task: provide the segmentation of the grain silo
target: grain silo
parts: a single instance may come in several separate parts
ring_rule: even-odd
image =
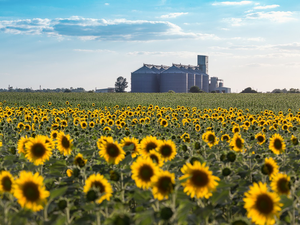
[[[146,64],[144,64],[144,66],[134,72],[131,73],[131,92],[141,92],[148,93],[159,92],[159,74],[160,74],[159,70],[150,66]]]
[[[167,92],[170,90],[172,90],[176,92],[177,93],[187,93],[188,89],[188,73],[187,73],[183,71],[179,68],[173,64],[173,66],[162,72],[160,76],[160,92]]]
[[[195,68],[190,67],[190,70],[193,70],[195,74],[195,86],[199,87],[202,91],[203,89],[203,75],[199,69],[198,67],[193,67]]]
[[[202,77],[203,81],[203,89],[202,90],[206,92],[209,92],[209,75],[205,73],[202,73],[203,79]]]
[[[218,86],[218,78],[216,77],[211,77],[211,81],[209,85],[209,92],[216,91],[216,89]]]
[[[206,74],[208,74],[208,56],[202,55],[198,55],[197,62],[198,60],[198,65],[200,69],[200,71]]]

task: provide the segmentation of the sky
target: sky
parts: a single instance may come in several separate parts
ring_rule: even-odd
[[[208,55],[208,75],[223,79],[225,87],[230,87],[233,92],[239,92],[248,87],[261,92],[267,92],[279,88],[300,88],[300,1],[294,0],[225,1],[209,0],[153,0],[149,1],[129,0],[0,0],[0,88],[31,88],[35,90],[40,88],[70,88],[82,87],[86,90],[90,90],[113,87],[117,78],[121,76],[127,79],[129,86],[125,91],[131,91],[131,73],[143,66],[144,63],[170,66],[174,63],[197,65],[197,55]]]

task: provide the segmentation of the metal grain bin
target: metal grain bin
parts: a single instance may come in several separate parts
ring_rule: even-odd
[[[195,86],[195,73],[190,71],[188,68],[189,67],[181,66],[180,68],[183,72],[188,73],[188,92],[192,86]]]
[[[176,92],[177,93],[187,93],[188,91],[188,73],[183,72],[181,69],[173,65],[173,66],[164,71],[160,74],[160,92],[167,92],[170,90],[172,90]]]
[[[137,70],[131,73],[131,92],[139,92],[150,93],[159,92],[159,70],[155,71],[148,67],[149,66],[144,65],[144,66]]]
[[[203,89],[202,90],[206,92],[209,92],[209,75],[204,73],[203,74]]]

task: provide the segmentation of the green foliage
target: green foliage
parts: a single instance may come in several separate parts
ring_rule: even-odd
[[[190,93],[203,93],[203,91],[197,86],[192,86],[189,90]]]
[[[256,93],[258,92],[254,90],[250,87],[246,88],[240,93]]]
[[[124,78],[121,76],[119,77],[118,77],[116,82],[115,83],[115,92],[125,92],[125,90],[128,86],[128,81],[127,83],[126,78]]]

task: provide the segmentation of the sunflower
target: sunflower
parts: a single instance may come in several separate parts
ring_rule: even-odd
[[[265,160],[264,164],[261,169],[262,173],[269,176],[269,179],[272,180],[274,176],[276,176],[279,171],[277,163],[275,162],[273,158],[265,158]]]
[[[50,135],[52,139],[53,140],[57,139],[58,135],[58,131],[54,130],[50,132],[52,133]]]
[[[140,143],[140,153],[145,156],[148,154],[149,154],[150,150],[152,150],[158,147],[158,146],[160,142],[161,141],[156,138],[157,137],[152,136],[148,136],[144,138],[143,138]]]
[[[70,169],[67,169],[66,173],[68,177],[71,177],[73,173],[74,172]]]
[[[234,125],[232,129],[232,133],[239,133],[240,131],[240,127],[238,125]]]
[[[130,147],[130,150],[132,158],[135,158],[138,154],[139,156],[139,140],[135,138],[124,137],[121,141],[121,143],[120,143],[122,148],[127,147],[131,146]]]
[[[164,161],[172,160],[175,156],[177,154],[176,150],[176,146],[174,142],[171,140],[164,140],[160,142],[157,148],[158,154],[159,152],[161,156]]]
[[[62,154],[67,155],[71,154],[72,143],[73,139],[70,139],[70,135],[65,135],[64,132],[59,132],[57,138],[56,145],[57,143],[57,148],[60,152]]]
[[[170,193],[172,193],[175,185],[175,174],[167,171],[160,171],[159,173],[152,177],[151,181],[152,185],[152,191],[154,198],[158,199],[159,200],[168,199]]]
[[[89,123],[89,127],[94,128],[95,126],[95,122],[94,121],[90,121]]]
[[[164,161],[161,155],[162,154],[160,154],[155,150],[151,150],[147,156],[146,157],[146,158],[150,158],[158,167],[162,167],[164,165]]]
[[[47,197],[49,197],[50,193],[46,189],[43,183],[44,178],[37,173],[33,174],[32,172],[21,171],[20,174],[19,178],[15,180],[15,182],[13,186],[14,192],[14,196],[18,199],[18,203],[24,208],[26,208],[30,209],[35,212],[38,211],[42,210],[44,206],[47,202]]]
[[[52,154],[52,151],[50,143],[46,143],[46,137],[41,135],[37,135],[35,138],[31,138],[25,145],[26,151],[25,156],[29,161],[34,163],[34,165],[40,165],[44,164],[45,161],[49,159]]]
[[[255,135],[255,139],[256,139],[258,144],[261,145],[264,143],[265,143],[266,139],[265,134],[259,133]]]
[[[168,121],[165,119],[161,119],[160,121],[160,125],[164,127],[167,127],[168,125]]]
[[[184,192],[185,192],[193,198],[195,196],[198,198],[203,198],[204,196],[207,200],[210,196],[213,196],[211,192],[215,190],[218,184],[219,178],[215,176],[213,176],[211,171],[209,171],[209,167],[205,166],[206,163],[201,164],[199,161],[194,161],[193,165],[189,163],[185,164],[181,169],[181,172],[184,174],[178,179],[182,180],[187,179],[186,181],[181,184],[184,188]]]
[[[140,188],[147,189],[151,186],[151,178],[159,172],[159,167],[153,162],[151,158],[144,158],[140,157],[131,165],[132,175],[132,179],[135,180],[136,186]]]
[[[290,139],[293,144],[294,145],[298,145],[299,143],[298,138],[293,135],[292,135],[291,139]]]
[[[245,197],[243,200],[245,203],[244,207],[247,211],[247,217],[252,219],[252,222],[259,225],[266,225],[264,224],[270,225],[275,224],[275,218],[278,217],[281,209],[282,203],[280,203],[280,197],[276,193],[268,192],[267,188],[267,184],[264,184],[260,181],[259,184],[255,183],[251,186],[249,191],[245,193]]]
[[[290,177],[288,175],[281,173],[277,173],[273,178],[271,183],[271,187],[273,191],[280,195],[284,194],[288,196],[290,195]]]
[[[201,129],[201,126],[198,124],[195,125],[195,129],[198,133]]]
[[[105,179],[103,175],[97,174],[91,174],[85,182],[85,186],[84,187],[83,192],[87,194],[87,197],[89,197],[89,191],[94,189],[95,190],[100,193],[96,193],[100,196],[97,200],[97,203],[100,204],[105,200],[110,201],[110,197],[112,196],[113,190],[111,184]]]
[[[221,141],[225,141],[229,143],[230,143],[230,136],[227,134],[225,134],[221,136]]]
[[[189,143],[190,141],[190,137],[189,133],[186,132],[179,137],[185,142]]]
[[[273,138],[270,138],[269,149],[273,151],[273,153],[278,154],[282,153],[285,150],[286,146],[284,140],[280,134],[275,134],[271,137]]]
[[[106,141],[99,145],[100,147],[99,155],[105,159],[108,163],[117,164],[125,158],[125,153],[123,149],[121,147],[119,143],[114,141],[112,137],[108,137],[107,136]]]
[[[231,149],[237,152],[242,152],[244,148],[244,140],[239,133],[235,133],[232,139],[231,140],[230,145]]]
[[[218,144],[219,142],[219,138],[216,137],[214,132],[210,131],[206,131],[208,132],[203,133],[202,138],[202,140],[206,142],[210,148],[213,146]]]
[[[82,129],[86,129],[87,127],[87,122],[85,121],[81,121],[80,124]]]
[[[26,143],[32,138],[28,138],[27,136],[25,137],[21,137],[18,142],[17,144],[17,148],[20,155],[22,153],[25,154],[26,152]]]
[[[0,193],[7,192],[9,193],[13,193],[13,188],[12,188],[14,183],[14,179],[12,175],[11,176],[10,172],[6,171],[1,171],[0,174]]]
[[[78,153],[75,158],[74,160],[74,164],[80,167],[84,167],[87,161],[87,159],[84,159],[81,153]]]

